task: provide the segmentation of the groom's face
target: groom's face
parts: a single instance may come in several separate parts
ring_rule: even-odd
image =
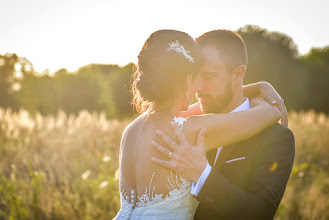
[[[202,110],[206,113],[218,113],[225,112],[226,108],[232,99],[232,84],[231,73],[227,70],[224,59],[223,60],[223,55],[219,53],[215,46],[208,45],[210,46],[203,46],[202,49],[205,56],[205,63],[201,70],[200,78],[201,80],[200,86],[198,90],[197,97],[200,101]]]

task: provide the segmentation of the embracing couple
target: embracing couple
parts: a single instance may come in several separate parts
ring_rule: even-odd
[[[133,104],[141,115],[128,125],[123,133],[120,150],[120,176],[119,183],[121,199],[121,208],[115,219],[273,219],[282,197],[292,168],[294,157],[294,136],[287,126],[287,112],[282,99],[269,83],[261,82],[243,86],[248,59],[245,43],[237,33],[225,30],[217,30],[205,33],[195,40],[184,32],[172,30],[161,30],[153,33],[146,41],[138,57],[138,67],[135,73],[132,87],[133,95]],[[196,93],[198,102],[190,106]],[[282,124],[277,123],[281,117]]]

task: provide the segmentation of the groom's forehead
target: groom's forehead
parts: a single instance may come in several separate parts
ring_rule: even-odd
[[[225,63],[226,63],[227,59],[227,55],[223,52],[218,50],[215,46],[210,45],[208,46],[202,47],[202,50],[204,54],[205,58],[205,64],[208,65],[214,65],[218,64],[221,65]]]
[[[223,60],[221,59],[225,58],[225,53],[224,51],[217,48],[216,45],[210,45],[212,44],[208,45],[202,46],[202,50],[205,57],[209,59],[209,58]]]

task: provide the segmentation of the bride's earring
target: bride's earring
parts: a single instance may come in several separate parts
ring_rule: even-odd
[[[186,93],[186,98],[188,98],[189,92],[188,90]]]

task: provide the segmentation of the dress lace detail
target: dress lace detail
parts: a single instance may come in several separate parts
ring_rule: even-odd
[[[137,196],[137,200],[135,202],[135,191],[133,188],[130,193],[130,198],[124,190],[120,190],[121,202],[121,208],[115,219],[119,220],[124,219],[193,219],[194,214],[198,204],[198,201],[192,196],[191,192],[192,182],[176,174],[171,171],[171,175],[167,177],[167,186],[170,191],[165,197],[161,194],[154,194],[156,187],[152,185],[153,179],[156,174],[154,171],[153,173],[148,186],[145,187],[145,193],[141,196]],[[186,119],[179,117],[174,119],[174,121],[181,129]]]
[[[155,173],[153,173],[150,183],[148,187],[146,187],[145,192],[142,196],[138,197],[138,202],[134,203],[134,190],[132,190],[130,198],[126,194],[123,190],[121,193],[121,209],[115,218],[116,219],[185,219],[193,219],[194,213],[198,204],[197,200],[191,195],[191,181],[185,179],[178,175],[174,175],[171,171],[171,177],[168,177],[168,183],[167,187],[170,189],[169,194],[164,197],[162,194],[153,194],[156,186],[152,186],[152,180]],[[182,182],[180,185],[178,182],[178,177]]]

